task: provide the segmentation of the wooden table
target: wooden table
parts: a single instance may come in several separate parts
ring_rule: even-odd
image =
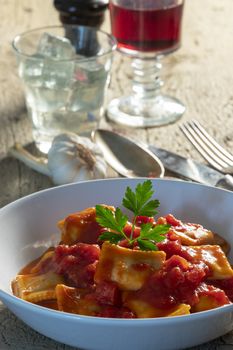
[[[165,92],[179,98],[187,107],[186,113],[179,122],[168,126],[144,130],[140,129],[125,131],[130,135],[142,138],[149,143],[175,151],[180,154],[199,160],[202,159],[186,140],[179,130],[179,124],[187,119],[195,118],[202,122],[209,130],[229,151],[233,151],[233,23],[232,19],[233,7],[233,0],[186,0],[186,4],[183,25],[183,44],[181,49],[166,59],[164,63]],[[2,0],[0,15],[0,136],[0,207],[16,199],[36,191],[53,186],[48,178],[35,172],[16,160],[8,157],[8,150],[16,142],[20,142],[33,150],[31,127],[26,113],[23,93],[21,84],[17,76],[16,63],[11,47],[11,40],[16,34],[32,28],[59,23],[58,15],[54,8],[52,0],[43,1],[43,6],[40,0]],[[71,349],[71,347],[59,344],[35,332],[26,326],[4,307],[0,305],[0,349],[34,350],[49,349]],[[111,85],[108,94],[108,100],[127,92],[130,88],[129,60],[116,53],[113,68]],[[228,350],[233,349],[233,332],[208,344],[193,348],[201,350],[208,349]],[[109,31],[109,18],[107,14],[103,29]],[[104,120],[104,126],[109,127]]]

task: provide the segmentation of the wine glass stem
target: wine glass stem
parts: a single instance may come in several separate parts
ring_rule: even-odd
[[[134,58],[132,62],[133,75],[132,84],[132,88],[135,98],[144,99],[150,99],[156,96],[160,93],[160,89],[164,82],[161,80],[160,73],[162,66],[159,58],[147,59]]]

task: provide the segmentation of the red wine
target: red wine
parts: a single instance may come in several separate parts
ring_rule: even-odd
[[[110,3],[110,11],[111,17],[112,33],[116,38],[118,42],[118,47],[121,49],[127,49],[135,51],[140,51],[144,52],[153,51],[159,52],[168,51],[175,49],[180,46],[181,30],[181,22],[183,10],[183,4],[175,5],[167,8],[143,9],[134,9],[121,7],[113,3]]]

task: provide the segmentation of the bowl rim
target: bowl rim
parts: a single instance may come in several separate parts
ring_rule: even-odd
[[[213,191],[220,192],[224,191],[230,195],[233,195],[233,191],[223,188],[217,187],[207,184],[200,183],[194,182],[190,180],[189,181],[181,179],[175,178],[174,179],[169,177],[158,178],[138,177],[133,178],[111,178],[99,179],[85,180],[80,182],[72,183],[65,184],[47,188],[31,193],[15,200],[7,204],[0,208],[0,215],[4,211],[20,203],[41,195],[45,195],[49,192],[56,192],[70,187],[74,187],[84,185],[106,182],[134,182],[136,183],[140,181],[151,180],[153,184],[153,182],[165,182],[178,184],[182,184],[182,186],[193,186],[206,188],[208,190]]]
[[[116,326],[123,323],[127,326],[132,326],[149,325],[155,324],[168,325],[173,323],[177,323],[189,322],[193,320],[199,321],[198,320],[216,316],[223,313],[233,313],[233,303],[221,306],[217,308],[190,314],[186,315],[170,316],[166,317],[146,318],[137,318],[133,319],[90,316],[75,314],[70,313],[52,309],[29,302],[13,295],[0,289],[0,301],[1,297],[9,302],[11,302],[16,305],[21,305],[23,309],[25,309],[30,312],[35,312],[41,315],[50,315],[54,318],[58,319],[62,318],[70,320],[75,322],[95,323],[97,322],[106,325],[110,326],[114,325]]]

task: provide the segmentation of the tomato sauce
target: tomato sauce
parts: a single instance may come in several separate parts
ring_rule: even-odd
[[[76,242],[72,244],[62,244],[50,249],[37,259],[21,270],[19,274],[26,275],[33,273],[43,274],[50,270],[64,277],[64,283],[71,288],[71,296],[79,289],[86,291],[73,301],[75,314],[80,313],[102,317],[125,318],[138,318],[137,311],[129,307],[129,300],[136,300],[138,304],[145,303],[152,308],[163,310],[168,310],[185,303],[190,306],[192,312],[203,311],[233,302],[233,277],[220,279],[210,279],[211,275],[210,266],[198,254],[194,254],[192,246],[183,245],[182,236],[179,232],[185,233],[188,228],[188,239],[196,239],[195,230],[203,227],[197,224],[184,224],[170,214],[164,217],[160,217],[156,222],[152,217],[139,216],[135,218],[135,225],[129,222],[124,226],[124,232],[127,237],[138,238],[142,225],[149,223],[153,225],[169,224],[171,226],[163,241],[155,244],[157,250],[166,252],[166,259],[158,270],[151,268],[150,273],[146,278],[140,289],[131,291],[124,290],[114,279],[116,273],[120,274],[114,264],[111,254],[106,258],[104,266],[101,271],[101,278],[95,278],[103,242],[99,241],[99,236],[103,230],[96,222],[91,222],[89,212],[86,217],[84,242]],[[129,254],[129,259],[118,264],[129,264],[131,269],[132,273],[139,274],[150,267],[148,261],[140,262],[132,261]],[[80,228],[83,224],[74,214],[66,222],[66,227]],[[51,308],[58,309],[57,300],[38,301],[39,305]],[[133,246],[129,247],[128,240],[123,239],[117,244],[121,247],[132,250],[139,250],[136,240]],[[81,299],[83,307],[75,309]],[[65,238],[72,239],[71,234]],[[84,235],[82,231],[79,235]]]

